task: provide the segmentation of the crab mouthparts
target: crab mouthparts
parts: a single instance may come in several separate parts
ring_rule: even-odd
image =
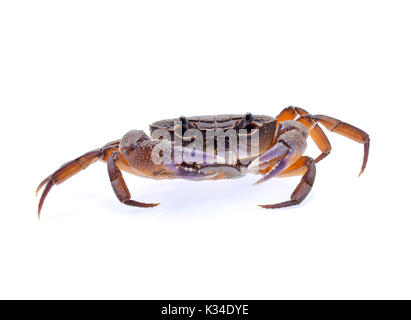
[[[201,174],[201,170],[200,172],[201,167],[197,164],[182,163],[179,167],[180,169],[185,171],[188,172],[192,173]]]
[[[198,179],[210,178],[215,177],[217,173],[213,172],[213,170],[208,170],[209,168],[213,168],[213,165],[206,165],[198,166],[200,165],[194,163],[192,164],[182,162],[184,163],[178,164],[180,165],[172,164],[168,164],[167,167],[174,172],[178,177],[182,177],[195,180]]]

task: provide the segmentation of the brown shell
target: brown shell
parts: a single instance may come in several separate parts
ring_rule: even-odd
[[[187,117],[189,128],[198,129],[203,133],[203,138],[206,139],[206,131],[211,130],[220,129],[224,130],[236,128],[236,125],[244,118],[244,114],[228,114],[224,115],[211,115]],[[253,120],[247,128],[250,136],[258,132],[259,134],[259,140],[260,152],[263,152],[273,145],[276,126],[276,119],[270,116],[262,115],[253,115]],[[178,135],[181,131],[183,135],[185,130],[181,130],[182,128],[181,122],[179,118],[175,118],[173,119],[168,119],[155,122],[150,125],[150,134],[157,129],[164,129],[169,132],[172,140],[174,140],[174,134]],[[185,144],[183,139],[183,145]]]
[[[221,129],[226,130],[234,127],[236,123],[237,123],[243,119],[244,115],[232,114],[228,114],[226,115],[215,115],[197,116],[187,117],[187,119],[190,123],[194,124],[196,128],[200,130]],[[150,132],[156,129],[165,129],[171,132],[175,130],[175,124],[179,122],[179,118],[175,118],[173,119],[169,119],[157,121],[150,125]],[[260,127],[268,123],[275,121],[273,117],[262,115],[253,115],[253,119]]]

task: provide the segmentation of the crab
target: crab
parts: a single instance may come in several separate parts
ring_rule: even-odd
[[[52,187],[63,182],[98,160],[106,162],[110,181],[115,194],[119,201],[126,205],[145,208],[154,207],[160,203],[145,203],[132,200],[129,191],[122,174],[122,170],[138,176],[159,179],[174,179],[178,178],[197,181],[238,178],[248,173],[263,175],[255,184],[259,184],[275,177],[303,176],[288,201],[260,206],[269,209],[288,207],[300,204],[311,191],[316,176],[316,164],[330,154],[331,145],[320,124],[330,131],[344,136],[364,145],[364,152],[360,176],[366,167],[370,144],[369,134],[349,124],[325,115],[313,115],[302,108],[291,106],[284,109],[274,118],[270,116],[247,113],[243,115],[226,115],[187,117],[157,121],[150,125],[151,137],[140,130],[134,130],[125,134],[122,139],[107,143],[102,147],[91,151],[65,164],[41,182],[37,189],[36,194],[44,187],[38,206],[38,218],[45,200]],[[223,134],[222,144],[218,144],[216,131],[225,133],[229,131],[238,140],[231,149],[221,154],[216,145],[230,146],[230,137]],[[322,153],[314,159],[304,155],[309,135]],[[200,147],[195,148],[193,137],[197,137]],[[169,154],[168,161],[165,161],[165,154]]]

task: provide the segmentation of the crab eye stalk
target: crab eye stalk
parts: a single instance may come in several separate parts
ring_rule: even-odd
[[[186,130],[195,128],[195,127],[185,116],[181,116],[180,115],[179,120],[181,123],[183,130],[186,131]]]
[[[254,118],[252,114],[248,112],[248,113],[245,114],[240,121],[236,124],[235,128],[238,129],[250,129],[252,128],[252,124],[254,120]]]
[[[183,126],[187,125],[187,118],[185,116],[181,116],[180,115],[179,120],[182,124]]]
[[[245,119],[247,123],[251,123],[252,120],[253,122],[253,118],[254,119],[252,114],[248,112],[248,113],[245,114]]]

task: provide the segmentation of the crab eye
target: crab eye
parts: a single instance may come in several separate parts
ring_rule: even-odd
[[[187,118],[185,116],[181,116],[180,115],[179,120],[182,124],[183,126],[187,124]]]
[[[248,113],[245,114],[245,118],[248,124],[250,122],[254,119],[252,114],[248,112]]]

